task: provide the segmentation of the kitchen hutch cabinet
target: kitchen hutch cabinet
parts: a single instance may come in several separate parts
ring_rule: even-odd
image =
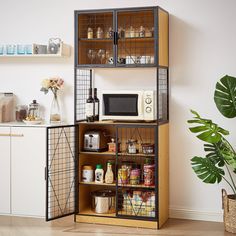
[[[169,207],[168,202],[169,191],[168,152],[169,106],[168,101],[169,89],[168,66],[169,61],[168,54],[168,21],[169,17],[166,11],[158,7],[145,7],[145,8],[75,11],[75,125],[64,127],[52,127],[47,131],[48,143],[46,178],[47,182],[46,213],[46,219],[51,220],[68,215],[74,214],[76,222],[94,223],[152,228],[158,229],[165,223],[168,218]],[[134,122],[106,121],[86,122],[85,109],[86,100],[88,96],[88,90],[94,86],[95,80],[94,75],[98,67],[105,68],[139,68],[148,67],[156,70],[155,84],[153,88],[157,94],[155,103],[157,119],[150,122]],[[86,132],[91,130],[104,131],[108,137],[113,137],[116,141],[115,151],[92,152],[84,149],[84,136]],[[84,182],[82,178],[82,169],[84,165],[91,165],[95,169],[95,164],[102,164],[105,171],[108,160],[113,163],[115,181],[111,184],[91,182]],[[115,192],[115,210],[104,214],[96,213],[92,208],[92,196],[94,191],[107,189]],[[135,165],[140,171],[138,183],[128,180],[124,183],[119,171],[124,164],[131,163],[130,172]],[[150,184],[145,183],[144,171],[146,159],[152,165],[154,182]],[[130,139],[137,140],[136,153],[128,152],[127,145]],[[144,151],[144,146],[148,144],[151,151]],[[134,80],[133,90],[137,90],[134,77],[129,80]],[[143,78],[144,83],[149,78]]]

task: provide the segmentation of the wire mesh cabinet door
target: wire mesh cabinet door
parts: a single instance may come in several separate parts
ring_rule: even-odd
[[[117,66],[133,67],[137,67],[139,66],[143,67],[152,66],[156,63],[156,41],[157,39],[155,31],[156,31],[156,8],[143,8],[145,9],[119,10],[117,12],[117,32],[118,36],[117,47]]]
[[[76,178],[76,151],[75,147],[76,133],[76,126],[72,125],[71,126],[67,126],[47,127],[47,146],[46,181],[46,221],[55,219],[70,215],[75,213]]]

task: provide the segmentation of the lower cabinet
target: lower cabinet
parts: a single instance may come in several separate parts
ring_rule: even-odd
[[[30,216],[45,217],[45,185],[44,170],[46,159],[46,128],[28,127],[12,127],[11,130],[11,206],[13,215],[25,215]]]
[[[0,127],[0,148],[1,152],[0,157],[0,214],[10,214],[11,210],[10,199],[10,178],[11,172],[10,165],[11,161],[10,156],[10,127]]]
[[[0,214],[9,214],[23,216],[45,217],[45,173],[44,171],[46,159],[46,127],[0,127],[0,147],[1,151],[0,160]]]

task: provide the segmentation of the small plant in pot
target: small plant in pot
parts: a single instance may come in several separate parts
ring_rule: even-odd
[[[205,157],[196,156],[191,159],[192,168],[198,177],[205,183],[212,184],[219,183],[223,180],[229,185],[233,193],[229,196],[223,188],[222,193],[222,203],[224,210],[224,218],[225,230],[232,233],[236,233],[236,152],[232,146],[226,138],[227,134],[228,136],[230,132],[222,128],[211,120],[203,118],[195,111],[191,110],[192,114],[194,115],[193,119],[187,121],[191,124],[190,131],[193,133],[197,134],[197,138],[204,142],[204,150],[206,153]],[[214,95],[215,104],[222,115],[227,118],[236,118],[236,78],[231,76],[226,75],[217,82]]]

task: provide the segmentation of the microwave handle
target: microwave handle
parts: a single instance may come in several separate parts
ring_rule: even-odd
[[[144,101],[143,100],[144,96],[140,95],[139,94],[138,101],[138,112],[139,116],[143,116],[144,114],[144,110],[143,112],[144,105],[143,107]]]

